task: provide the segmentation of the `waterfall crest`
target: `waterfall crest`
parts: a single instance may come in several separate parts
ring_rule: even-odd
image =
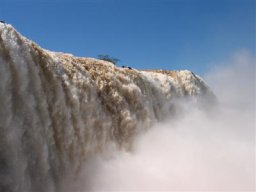
[[[17,32],[11,25],[0,23],[0,147],[0,191],[7,192],[45,192],[58,191],[63,176],[70,173],[77,173],[81,165],[90,155],[104,151],[109,144],[113,144],[121,149],[130,150],[132,146],[132,141],[136,135],[153,125],[157,121],[164,119],[175,107],[173,102],[175,98],[189,97],[197,101],[202,96],[206,95],[214,97],[210,90],[200,77],[189,71],[175,71],[153,70],[141,71],[134,69],[119,68],[108,62],[91,58],[79,58],[69,54],[53,52],[43,49]]]

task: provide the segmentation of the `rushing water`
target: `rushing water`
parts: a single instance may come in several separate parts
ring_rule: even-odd
[[[128,151],[132,149],[135,136],[152,126],[156,122],[175,115],[175,107],[174,98],[190,97],[196,102],[199,96],[207,94],[214,98],[205,84],[199,77],[188,71],[172,72],[168,75],[158,71],[141,71],[118,68],[109,63],[89,58],[75,58],[70,55],[61,53],[55,53],[42,49],[37,45],[23,37],[9,25],[0,23],[0,30],[0,157],[0,192],[47,192],[62,191],[62,183],[67,175],[71,180],[76,177],[81,167],[87,159],[94,155],[108,150],[109,146]]]

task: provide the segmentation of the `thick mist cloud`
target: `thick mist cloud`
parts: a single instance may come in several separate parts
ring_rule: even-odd
[[[232,191],[238,190],[243,191],[251,191],[255,190],[255,92],[255,60],[248,52],[244,51],[235,55],[229,62],[219,65],[208,74],[206,74],[204,78],[219,99],[219,105],[209,111],[200,108],[188,102],[183,107],[183,111],[182,116],[158,124],[149,130],[146,134],[139,136],[136,142],[134,151],[130,153],[122,152],[111,153],[111,158],[99,157],[90,160],[85,166],[81,179],[78,191],[84,192],[91,191],[176,191],[180,190],[209,191],[223,191],[227,190]]]

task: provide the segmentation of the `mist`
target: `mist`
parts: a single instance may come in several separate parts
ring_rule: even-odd
[[[255,185],[255,71],[255,59],[251,54],[246,51],[241,51],[233,56],[229,61],[215,65],[216,67],[212,69],[207,73],[203,77],[218,98],[218,103],[214,106],[210,105],[202,108],[188,101],[180,105],[181,110],[179,115],[175,117],[171,116],[165,122],[159,123],[137,138],[134,144],[134,148],[131,152],[109,151],[102,155],[88,160],[82,171],[78,186],[75,191],[83,192],[92,191],[207,191],[255,191]]]

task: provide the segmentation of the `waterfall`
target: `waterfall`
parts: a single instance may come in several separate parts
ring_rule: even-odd
[[[61,191],[60,186],[65,175],[76,175],[86,159],[95,154],[100,153],[111,145],[121,150],[132,150],[134,137],[149,128],[156,122],[164,119],[175,111],[175,98],[181,98],[188,97],[197,102],[204,95],[214,96],[201,78],[190,71],[175,71],[153,70],[143,71],[120,68],[108,62],[90,58],[79,58],[69,54],[53,52],[43,49],[17,32],[11,25],[0,23],[0,139],[0,192],[50,192]]]

